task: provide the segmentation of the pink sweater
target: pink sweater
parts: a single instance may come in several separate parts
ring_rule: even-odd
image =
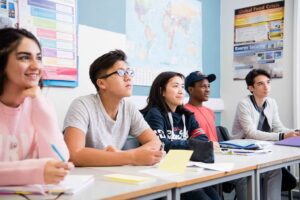
[[[59,129],[56,115],[54,110],[43,96],[40,96],[33,99],[29,97],[25,99],[23,103],[17,108],[12,108],[7,106],[0,102],[0,181],[0,185],[11,185],[34,184],[44,184],[44,167],[47,161],[51,158],[58,160],[61,160],[51,147],[52,143],[58,148],[65,160],[69,160],[69,153],[66,145],[63,139],[62,133]]]

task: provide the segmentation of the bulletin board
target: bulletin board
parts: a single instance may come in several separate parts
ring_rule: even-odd
[[[42,50],[44,69],[44,73],[43,77],[45,86],[51,86],[74,87],[78,86],[78,69],[77,64],[78,60],[77,51],[77,28],[76,5],[76,0],[24,0],[20,1],[14,0],[0,0],[0,28],[7,27],[15,27],[24,28],[32,32],[39,40],[42,46]]]

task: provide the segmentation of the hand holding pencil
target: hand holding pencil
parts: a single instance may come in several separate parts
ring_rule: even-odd
[[[45,164],[44,171],[44,182],[47,184],[57,184],[64,179],[64,178],[74,166],[72,163],[66,162],[66,161],[61,154],[54,144],[51,144],[51,146],[54,152],[58,155],[61,160],[61,161],[54,160],[50,160]]]

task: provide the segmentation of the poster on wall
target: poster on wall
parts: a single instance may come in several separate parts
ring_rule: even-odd
[[[17,27],[18,25],[18,12],[16,12],[17,8],[17,0],[0,0],[0,30],[1,28],[12,27]]]
[[[271,75],[272,78],[282,78],[284,65],[283,60],[284,13],[284,1],[278,1],[239,9],[235,10],[234,33],[234,49],[233,47],[234,55],[233,61],[234,73],[233,80],[243,80],[250,70],[259,68],[268,71]]]
[[[128,61],[130,67],[134,69],[137,75],[134,79],[134,85],[140,85],[149,86],[157,75],[162,71],[177,71],[186,75],[192,71],[201,70],[202,64],[202,14],[201,3],[197,0],[167,0],[163,1],[155,0],[126,0],[126,34]]]
[[[65,86],[74,87],[78,85],[77,78],[77,33],[76,26],[77,28],[76,17],[76,0],[30,0],[26,1],[19,1],[19,26],[31,31],[35,35],[37,36],[42,45],[42,49],[44,69],[44,84],[47,86]]]
[[[0,0],[0,28],[9,27],[15,27],[24,28],[32,32],[38,39],[42,46],[42,50],[44,69],[44,73],[43,77],[44,81],[44,86],[54,86],[75,87],[78,85],[77,52],[77,33],[76,10],[76,0],[29,0],[25,1],[9,0]]]

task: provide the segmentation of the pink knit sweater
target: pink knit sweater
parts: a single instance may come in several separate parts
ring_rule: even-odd
[[[25,99],[23,103],[17,108],[9,107],[0,102],[0,181],[0,185],[40,184],[44,183],[44,167],[47,161],[51,158],[61,160],[51,147],[52,143],[58,148],[65,160],[69,160],[69,153],[66,145],[63,139],[62,133],[59,129],[56,115],[54,110],[43,96],[40,96],[33,99],[29,97]]]

